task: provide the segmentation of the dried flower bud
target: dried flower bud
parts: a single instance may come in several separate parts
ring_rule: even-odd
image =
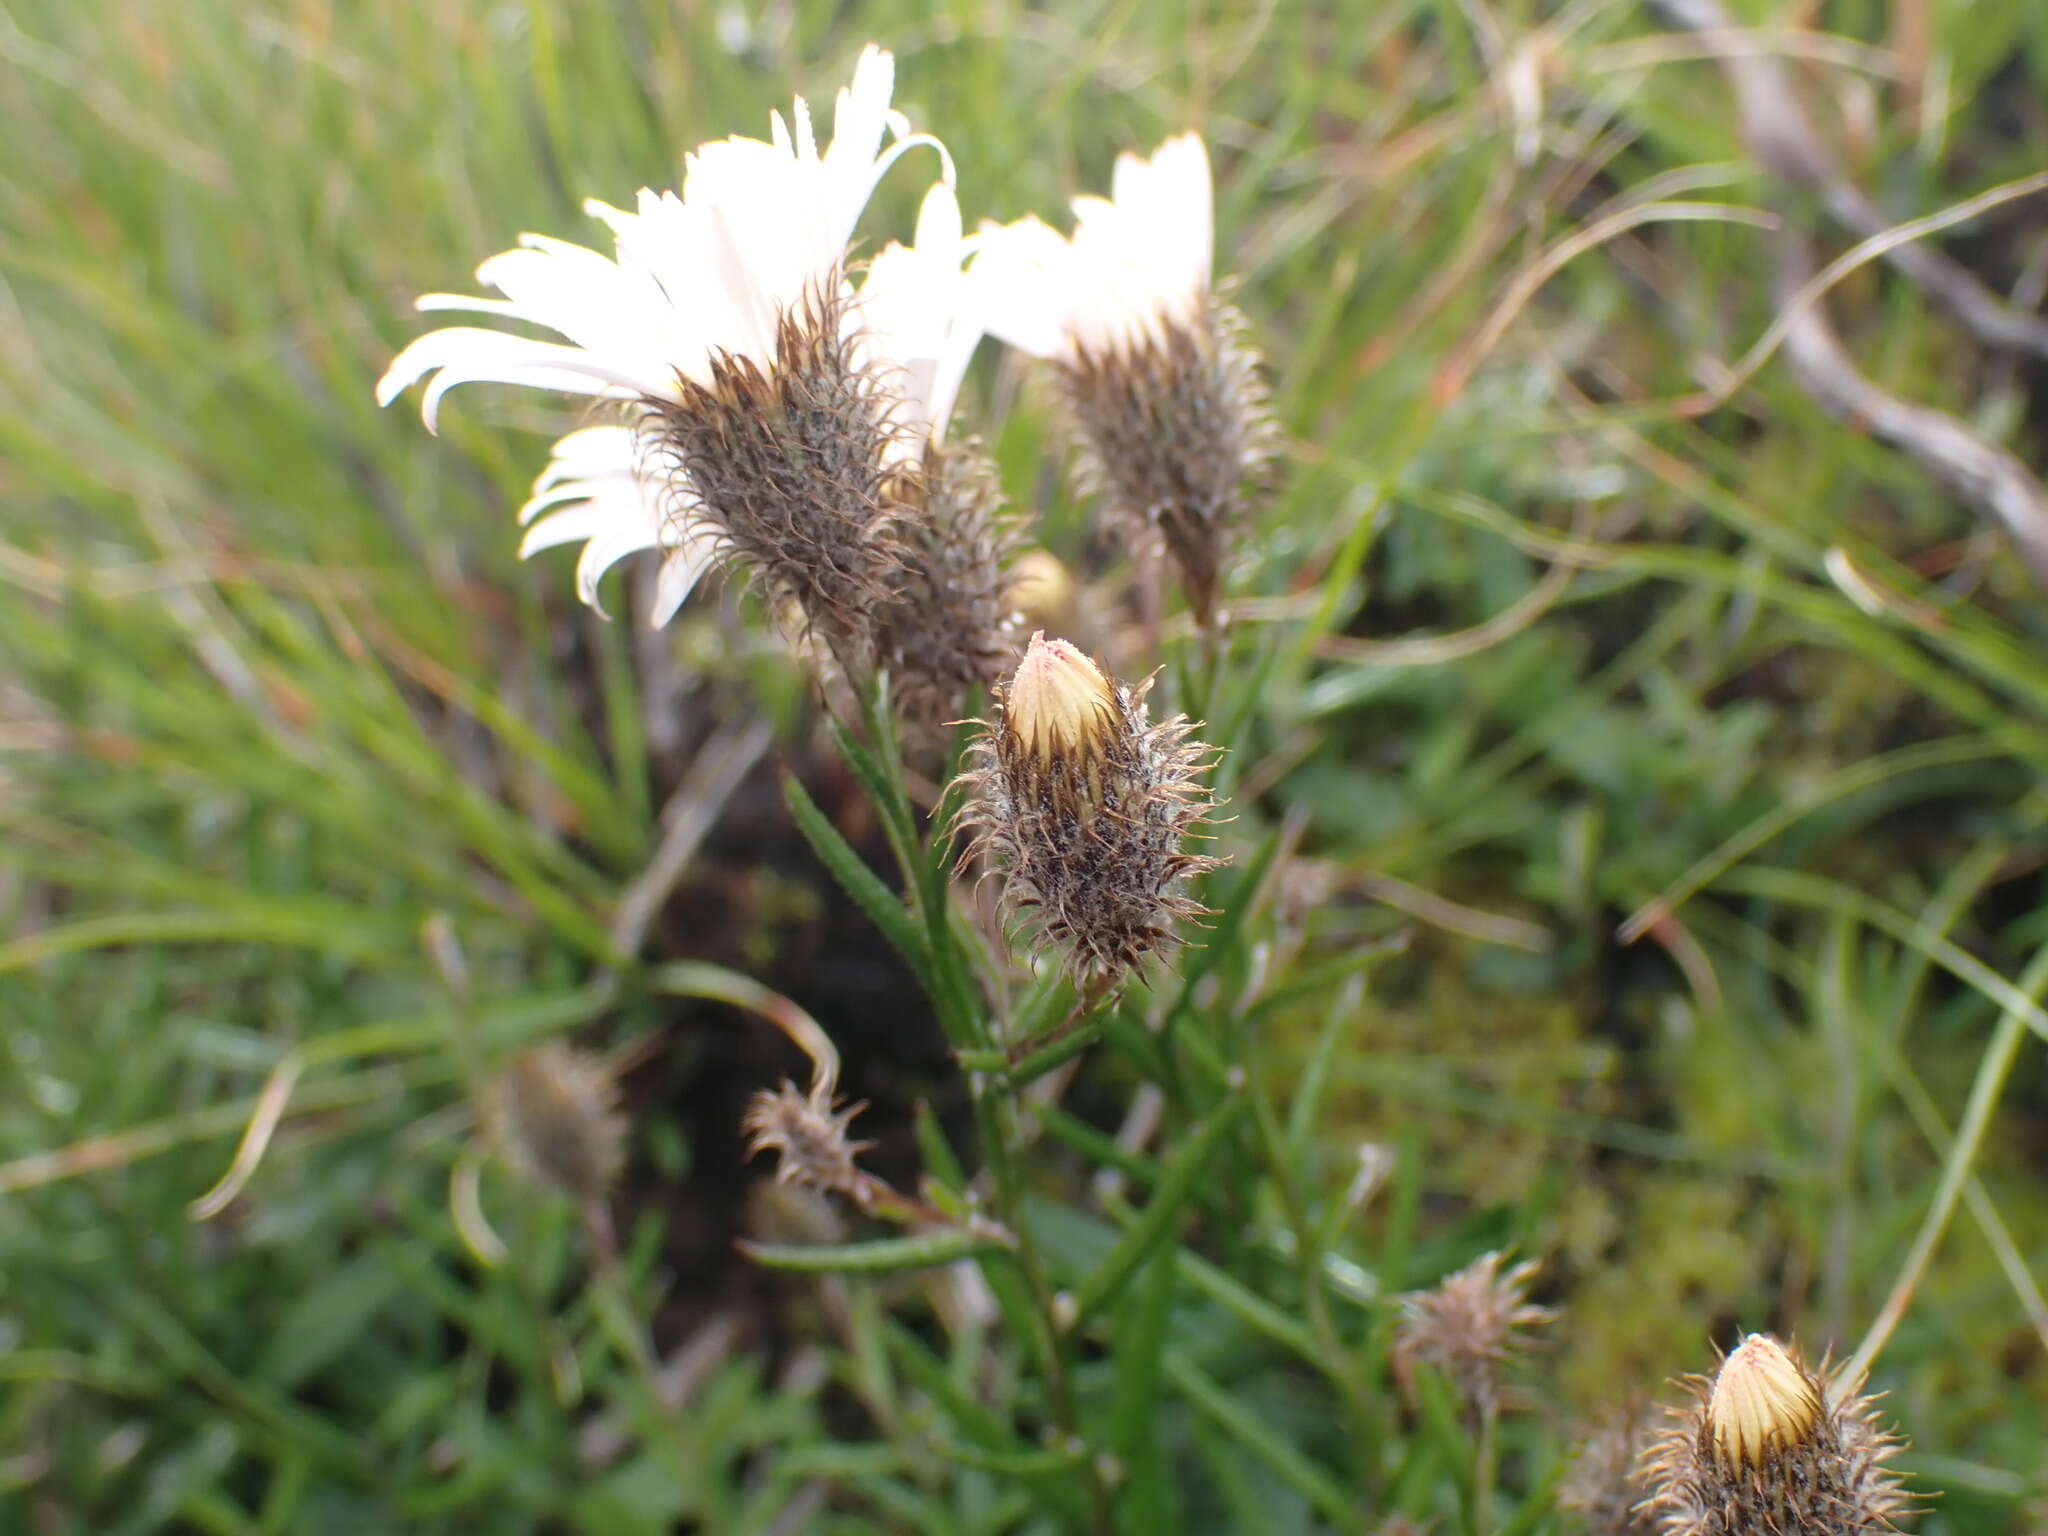
[[[779,1153],[776,1182],[837,1191],[865,1204],[868,1178],[856,1165],[857,1155],[874,1144],[849,1138],[850,1122],[866,1108],[865,1101],[841,1109],[823,1084],[806,1095],[786,1081],[777,1089],[756,1091],[741,1119],[750,1157],[769,1149]]]
[[[1142,702],[1144,691],[1117,684],[1078,648],[1035,634],[1008,688],[996,692],[996,720],[975,743],[960,824],[976,830],[967,858],[985,854],[1004,872],[1003,901],[1011,916],[1035,918],[1042,941],[1060,949],[1077,980],[1111,985],[1149,955],[1170,952],[1179,942],[1173,922],[1206,911],[1180,890],[1184,881],[1220,861],[1181,850],[1183,840],[1211,811],[1211,792],[1199,781],[1208,747],[1186,739],[1193,726],[1181,716],[1153,725]]]
[[[1534,1259],[1502,1270],[1504,1255],[1496,1250],[1442,1281],[1433,1290],[1403,1295],[1395,1346],[1395,1362],[1405,1373],[1416,1360],[1429,1361],[1446,1371],[1470,1407],[1487,1418],[1499,1412],[1502,1368],[1521,1344],[1516,1330],[1544,1324],[1556,1317],[1552,1310],[1526,1302],[1526,1287],[1539,1265]]]
[[[1580,1441],[1558,1493],[1558,1506],[1577,1515],[1593,1536],[1649,1536],[1653,1529],[1638,1508],[1642,1495],[1640,1459],[1650,1428],[1641,1408],[1615,1414]]]
[[[994,468],[977,442],[928,445],[920,465],[901,476],[894,497],[912,511],[898,526],[898,555],[903,568],[896,581],[895,600],[880,611],[880,658],[890,671],[896,707],[913,740],[925,745],[944,744],[948,726],[960,720],[972,689],[993,687],[1014,653],[1017,627],[1008,593],[1015,534],[1006,516]]]
[[[523,1176],[555,1187],[588,1204],[604,1199],[623,1162],[624,1124],[616,1112],[614,1084],[603,1066],[589,1055],[559,1043],[548,1043],[520,1055],[485,1089],[484,1122],[501,1153]]]
[[[777,320],[773,360],[765,367],[753,357],[719,353],[708,364],[708,383],[679,376],[674,400],[649,399],[641,430],[641,463],[655,467],[680,503],[668,510],[671,523],[714,539],[718,559],[736,562],[764,586],[772,608],[798,613],[804,628],[845,668],[864,672],[874,661],[879,610],[887,606],[902,567],[895,530],[902,511],[888,492],[892,472],[913,432],[896,421],[889,373],[866,360],[848,321],[846,291],[836,270]]]
[[[1894,1517],[1906,1512],[1910,1503],[1886,1464],[1900,1443],[1876,1425],[1872,1400],[1850,1392],[1833,1402],[1825,1372],[1816,1377],[1795,1354],[1770,1336],[1751,1334],[1723,1362],[1714,1378],[1690,1377],[1680,1383],[1695,1401],[1670,1413],[1670,1420],[1645,1456],[1643,1475],[1651,1494],[1638,1506],[1654,1530],[1670,1536],[1747,1536],[1756,1532],[1796,1532],[1806,1536],[1841,1536],[1895,1530]]]

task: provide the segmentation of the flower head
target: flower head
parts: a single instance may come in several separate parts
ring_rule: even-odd
[[[925,749],[948,744],[973,688],[991,689],[1014,656],[1019,628],[1011,568],[1018,542],[1013,521],[1006,512],[995,470],[977,440],[948,444],[928,443],[921,463],[899,477],[896,497],[906,512],[898,526],[899,571],[894,584],[895,600],[879,610],[878,657],[890,672],[895,706],[912,742]]]
[[[485,1088],[484,1121],[501,1152],[524,1176],[590,1202],[604,1198],[623,1163],[625,1128],[617,1113],[614,1084],[601,1064],[578,1050],[551,1042],[521,1054]]]
[[[1193,727],[1183,716],[1152,724],[1142,699],[1147,688],[1120,685],[1076,647],[1035,634],[1009,685],[995,690],[995,718],[974,745],[972,766],[960,778],[968,793],[960,818],[975,834],[966,857],[988,856],[1003,875],[1003,902],[1010,915],[1035,919],[1041,941],[1062,950],[1076,979],[1110,985],[1151,954],[1168,953],[1179,944],[1174,922],[1206,910],[1181,891],[1186,880],[1220,861],[1181,848],[1190,831],[1209,816],[1212,795],[1200,778],[1209,748],[1186,738]]]
[[[753,1095],[742,1120],[750,1158],[770,1149],[778,1154],[776,1182],[833,1190],[862,1200],[868,1177],[856,1166],[857,1155],[874,1144],[852,1140],[848,1134],[851,1121],[867,1107],[863,1102],[842,1109],[832,1097],[830,1080],[822,1080],[810,1093],[802,1093],[786,1081],[776,1090],[760,1090]]]
[[[1168,140],[1149,161],[1127,153],[1116,162],[1111,198],[1075,198],[1076,230],[1066,238],[1035,218],[983,228],[973,270],[993,333],[1024,351],[1052,361],[1075,420],[1088,477],[1141,539],[1160,541],[1176,564],[1198,621],[1213,621],[1226,543],[1271,452],[1272,433],[1254,355],[1244,340],[1242,317],[1212,291],[1213,208],[1209,161],[1200,137],[1190,132]]]
[[[1796,1353],[1767,1335],[1751,1334],[1726,1358],[1713,1378],[1689,1377],[1681,1383],[1694,1401],[1669,1413],[1669,1421],[1645,1455],[1641,1475],[1650,1492],[1637,1508],[1664,1536],[1746,1536],[1755,1532],[1798,1532],[1805,1536],[1845,1536],[1896,1529],[1892,1520],[1910,1505],[1887,1463],[1899,1444],[1874,1421],[1874,1402],[1809,1371]]]
[[[1395,1358],[1405,1371],[1415,1360],[1427,1360],[1446,1371],[1470,1407],[1485,1417],[1499,1412],[1502,1369],[1522,1342],[1518,1331],[1552,1321],[1556,1313],[1527,1301],[1527,1285],[1539,1267],[1533,1259],[1503,1269],[1504,1254],[1492,1251],[1427,1291],[1400,1297],[1401,1316],[1396,1337]]]
[[[1640,1457],[1649,1428],[1646,1412],[1637,1406],[1610,1415],[1579,1442],[1558,1492],[1558,1506],[1575,1514],[1592,1536],[1651,1536],[1653,1528],[1639,1508],[1642,1495]]]
[[[537,234],[482,265],[478,279],[504,297],[425,296],[422,309],[468,309],[539,325],[566,339],[550,342],[477,327],[450,327],[419,338],[395,359],[378,388],[383,402],[431,374],[421,406],[431,428],[443,394],[456,384],[490,379],[616,402],[621,421],[565,436],[522,515],[532,522],[522,552],[583,539],[578,593],[594,605],[601,574],[626,553],[655,548],[665,560],[652,619],[665,623],[707,568],[737,565],[842,656],[871,649],[875,610],[890,601],[896,554],[891,476],[937,440],[979,330],[967,317],[959,215],[945,150],[889,109],[894,61],[871,45],[836,103],[833,141],[821,152],[801,98],[788,122],[774,114],[771,141],[731,137],[686,155],[681,194],[641,191],[634,211],[585,204],[613,235],[612,256]],[[906,148],[921,144],[938,149],[942,176],[925,198],[914,247],[892,244],[876,255],[858,288],[848,274],[847,243],[877,180]]]

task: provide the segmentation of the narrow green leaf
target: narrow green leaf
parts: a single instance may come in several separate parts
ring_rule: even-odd
[[[1301,1357],[1320,1366],[1326,1364],[1323,1351],[1307,1328],[1291,1315],[1248,1288],[1228,1272],[1183,1248],[1176,1257],[1181,1276],[1191,1289],[1235,1316],[1239,1321]]]
[[[1138,1219],[1120,1236],[1106,1258],[1075,1292],[1074,1326],[1078,1326],[1118,1292],[1135,1268],[1160,1245],[1173,1243],[1173,1227],[1209,1161],[1247,1102],[1241,1092],[1234,1092],[1187,1139],[1168,1164],[1154,1196]]]
[[[1164,1346],[1175,1294],[1177,1273],[1173,1252],[1162,1250],[1151,1259],[1146,1275],[1120,1311],[1109,1432],[1109,1444],[1125,1464],[1128,1478],[1119,1501],[1120,1522],[1124,1529],[1142,1531],[1167,1529],[1168,1482],[1158,1423]]]
[[[1258,1459],[1342,1529],[1355,1529],[1359,1516],[1359,1502],[1355,1494],[1271,1428],[1256,1412],[1194,1365],[1184,1354],[1169,1350],[1162,1359],[1167,1379],[1197,1410],[1215,1422],[1229,1438]]]
[[[801,831],[833,877],[905,959],[930,991],[931,987],[931,959],[919,927],[897,898],[851,847],[792,774],[783,775],[784,797]]]
[[[1076,1447],[1061,1447],[1005,1452],[998,1452],[959,1442],[938,1439],[933,1441],[933,1448],[941,1455],[956,1462],[1004,1477],[1028,1480],[1071,1476],[1086,1460],[1086,1450]]]
[[[838,1245],[804,1245],[758,1244],[742,1240],[737,1245],[748,1258],[767,1268],[816,1273],[878,1273],[931,1267],[983,1254],[1004,1251],[1001,1244],[971,1232],[953,1230],[913,1236]]]
[[[1004,1050],[966,1050],[959,1052],[957,1058],[963,1070],[990,1073],[1011,1093],[1020,1090],[1086,1051],[1100,1038],[1102,1027],[1099,1020],[1089,1020],[1058,1033],[1058,1038],[1014,1058]]]
[[[1124,1148],[1113,1136],[1090,1125],[1057,1105],[1043,1104],[1033,1107],[1033,1116],[1051,1139],[1069,1147],[1101,1166],[1114,1168],[1147,1189],[1156,1186],[1161,1176],[1160,1166],[1154,1161]]]

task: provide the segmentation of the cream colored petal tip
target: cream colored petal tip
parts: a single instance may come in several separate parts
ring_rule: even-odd
[[[1719,1459],[1730,1467],[1753,1467],[1778,1451],[1802,1442],[1811,1434],[1823,1411],[1817,1386],[1784,1347],[1767,1335],[1752,1334],[1724,1361],[1716,1377],[1707,1408],[1708,1424]]]

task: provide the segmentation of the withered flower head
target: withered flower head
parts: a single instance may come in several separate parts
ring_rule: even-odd
[[[1814,1375],[1793,1351],[1767,1335],[1751,1334],[1723,1362],[1713,1379],[1694,1376],[1680,1382],[1694,1402],[1669,1412],[1669,1421],[1645,1455],[1642,1475],[1650,1492],[1638,1508],[1664,1536],[1749,1536],[1757,1532],[1828,1536],[1892,1531],[1911,1503],[1886,1465],[1900,1443],[1876,1424],[1873,1400],[1850,1392],[1832,1402],[1827,1374]]]
[[[786,1080],[778,1089],[756,1091],[741,1120],[750,1158],[770,1149],[778,1153],[777,1182],[833,1190],[864,1202],[868,1177],[856,1166],[857,1155],[874,1144],[849,1138],[850,1122],[867,1107],[864,1102],[841,1108],[832,1099],[828,1088],[822,1085],[806,1095]]]
[[[615,1086],[600,1062],[573,1048],[553,1041],[519,1055],[485,1088],[483,1109],[486,1128],[503,1155],[523,1175],[591,1203],[605,1197],[622,1164],[625,1127],[616,1110]]]
[[[1178,716],[1154,725],[1143,704],[1144,688],[1117,684],[1078,648],[1035,634],[1011,682],[995,692],[995,720],[973,745],[960,824],[975,830],[966,858],[986,856],[1002,876],[1002,898],[1009,916],[1035,920],[1040,943],[1059,949],[1077,982],[1111,985],[1150,955],[1168,953],[1179,944],[1175,920],[1203,915],[1204,909],[1180,890],[1186,879],[1220,862],[1181,848],[1191,829],[1208,819],[1213,797],[1200,779],[1209,747],[1187,739],[1193,724]]]
[[[1443,1368],[1473,1411],[1489,1418],[1500,1410],[1501,1370],[1523,1342],[1516,1331],[1546,1323],[1555,1317],[1553,1310],[1526,1301],[1527,1284],[1540,1266],[1533,1259],[1503,1269],[1504,1254],[1492,1251],[1427,1291],[1400,1296],[1401,1316],[1396,1335],[1395,1360],[1404,1371],[1421,1359]]]
[[[1197,622],[1212,624],[1228,545],[1272,457],[1274,434],[1255,356],[1245,339],[1242,315],[1212,292],[1213,205],[1209,161],[1200,137],[1190,132],[1168,140],[1149,161],[1127,153],[1117,162],[1110,198],[1076,197],[1074,234],[1065,238],[1035,218],[983,228],[974,273],[985,289],[990,331],[1021,349],[1053,361],[1077,431],[1087,478],[1141,541],[1162,543],[1177,567]]]
[[[1642,1495],[1640,1457],[1650,1429],[1646,1412],[1639,1408],[1614,1414],[1579,1442],[1558,1493],[1558,1506],[1577,1515],[1593,1536],[1651,1536],[1653,1528],[1638,1508]]]

